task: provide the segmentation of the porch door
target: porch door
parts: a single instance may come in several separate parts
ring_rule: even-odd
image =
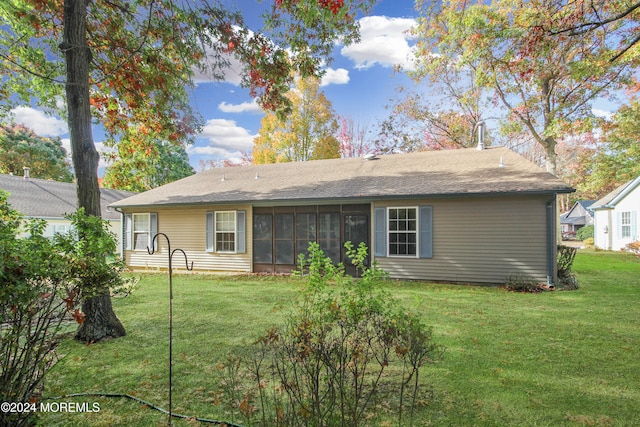
[[[344,222],[344,242],[350,241],[355,249],[359,244],[363,242],[370,251],[369,232],[369,215],[357,213],[359,214],[346,214],[343,216]],[[342,260],[345,266],[346,272],[351,275],[356,275],[356,268],[355,268],[346,254],[346,250],[343,246],[342,251]],[[366,265],[369,265],[370,256],[368,256],[365,262]]]

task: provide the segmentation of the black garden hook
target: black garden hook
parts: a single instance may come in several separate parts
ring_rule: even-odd
[[[172,410],[172,386],[173,382],[172,371],[172,358],[173,350],[172,346],[173,336],[173,309],[172,305],[173,297],[172,274],[173,271],[172,262],[173,255],[177,252],[181,252],[184,257],[186,269],[190,272],[193,268],[193,261],[189,266],[188,258],[184,250],[177,248],[172,251],[169,237],[164,233],[157,233],[152,239],[151,244],[151,248],[147,247],[148,255],[153,255],[156,250],[156,245],[158,245],[158,236],[164,236],[167,242],[168,248],[167,252],[168,256],[169,282],[169,290],[170,294],[169,309],[170,309],[169,318],[170,323],[169,328],[169,396],[168,419],[168,425],[171,426]]]

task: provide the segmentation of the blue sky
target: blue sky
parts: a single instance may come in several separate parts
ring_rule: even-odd
[[[370,129],[385,116],[385,106],[393,95],[396,87],[409,81],[404,75],[393,73],[393,64],[406,64],[412,42],[406,32],[414,21],[413,0],[379,0],[370,15],[360,20],[362,40],[359,44],[347,47],[336,44],[333,63],[328,64],[321,88],[331,102],[336,113],[352,119],[357,123]],[[203,132],[197,137],[196,143],[188,149],[190,162],[197,171],[201,170],[200,161],[232,159],[239,159],[243,151],[250,151],[253,145],[253,139],[258,132],[263,114],[246,89],[239,87],[240,76],[231,69],[227,74],[225,81],[211,82],[201,75],[191,96],[192,102],[205,121]],[[41,136],[59,136],[69,150],[68,131],[66,123],[58,117],[45,115],[44,111],[24,105],[13,110],[14,120],[32,129]],[[270,5],[271,1],[228,0],[228,3],[235,3],[239,9],[244,11],[247,22],[257,22],[259,10]],[[100,151],[104,135],[100,127],[94,126],[94,139]]]
[[[413,8],[414,0],[379,0],[370,15],[360,19],[361,43],[349,46],[336,45],[334,52],[334,61],[328,65],[321,87],[337,114],[352,119],[360,126],[375,132],[376,125],[388,115],[385,107],[394,96],[398,86],[412,86],[412,82],[403,73],[394,73],[393,66],[398,63],[406,68],[411,68],[410,54],[413,42],[406,31],[414,24],[416,14]],[[240,78],[233,68],[227,72],[225,81],[211,82],[203,76],[198,76],[198,83],[191,96],[193,104],[204,119],[205,125],[195,144],[188,150],[190,162],[197,172],[204,161],[239,160],[243,151],[251,151],[254,137],[258,134],[263,113],[246,90],[238,85]],[[69,148],[67,124],[58,117],[47,116],[43,111],[29,107],[21,107],[14,110],[15,121],[31,128],[40,136],[60,136]],[[270,6],[271,1],[227,0],[243,10],[248,23],[257,22],[260,9]],[[101,149],[104,136],[98,125],[94,129],[94,137],[97,147]],[[603,105],[602,109],[612,111],[616,108],[612,105]]]

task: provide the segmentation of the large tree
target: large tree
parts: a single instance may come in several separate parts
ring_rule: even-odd
[[[22,175],[24,166],[30,169],[30,175],[35,178],[50,179],[62,182],[71,182],[73,178],[67,159],[67,153],[61,142],[60,138],[52,138],[40,137],[31,130],[21,125],[13,125],[9,126],[0,126],[0,173]]]
[[[103,185],[108,188],[139,192],[145,191],[191,175],[195,172],[189,161],[186,149],[182,144],[177,144],[166,141],[158,143],[153,139],[142,129],[132,129],[130,131],[130,138],[122,141],[114,147],[116,151],[106,151],[103,155],[110,163],[105,173]]]
[[[621,60],[611,62],[617,52],[607,28],[585,33],[580,38],[563,34],[552,34],[546,29],[551,27],[553,22],[570,15],[583,2],[565,2],[542,0],[515,2],[508,0],[474,3],[457,0],[441,1],[422,1],[419,9],[421,14],[415,33],[418,38],[418,57],[430,62],[453,61],[475,67],[474,83],[493,92],[497,101],[506,111],[506,122],[512,131],[526,130],[544,149],[546,169],[553,174],[557,172],[556,147],[561,139],[573,133],[585,131],[590,126],[591,102],[598,97],[608,95],[623,84],[631,71],[629,63]]]
[[[314,160],[340,157],[340,143],[335,135],[338,129],[338,123],[330,102],[319,88],[319,79],[314,77],[298,79],[295,87],[285,94],[291,103],[292,110],[290,114],[283,118],[274,113],[267,113],[262,120],[258,136],[254,139],[253,160],[255,164]]]
[[[79,206],[88,214],[100,216],[100,207],[97,171],[99,156],[92,137],[92,113],[112,135],[121,135],[131,126],[145,125],[158,134],[158,140],[182,143],[197,131],[199,124],[187,101],[195,67],[205,68],[213,77],[221,77],[232,55],[244,64],[244,82],[265,108],[286,111],[288,103],[283,94],[289,87],[292,69],[305,76],[318,73],[323,60],[329,55],[337,37],[349,44],[358,38],[356,13],[369,7],[372,0],[277,0],[265,14],[265,31],[250,31],[239,13],[230,10],[224,2],[159,0],[4,0],[0,5],[0,68],[4,76],[0,81],[0,95],[5,105],[11,102],[27,102],[55,108],[61,96],[66,102],[65,116],[69,124],[73,164],[77,180]],[[77,340],[90,341],[124,334],[124,329],[113,312],[106,286],[93,283],[95,290],[83,303],[86,319],[76,335]]]

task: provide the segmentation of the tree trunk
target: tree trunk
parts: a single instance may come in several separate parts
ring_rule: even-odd
[[[555,139],[551,137],[547,137],[544,141],[543,146],[545,150],[545,157],[546,171],[556,176],[557,176],[557,155],[555,150],[557,143]]]
[[[97,174],[99,158],[92,136],[89,84],[89,69],[91,61],[91,53],[86,41],[86,19],[89,0],[64,0],[64,24],[63,43],[59,46],[65,54],[66,66],[66,91],[69,127],[73,162],[77,184],[78,208],[84,208],[86,214],[101,217],[100,194]],[[86,317],[76,335],[76,339],[88,342],[95,342],[107,337],[125,336],[125,330],[113,311],[108,288],[105,284],[89,284],[92,288],[92,294],[97,296],[86,298],[81,307]]]

